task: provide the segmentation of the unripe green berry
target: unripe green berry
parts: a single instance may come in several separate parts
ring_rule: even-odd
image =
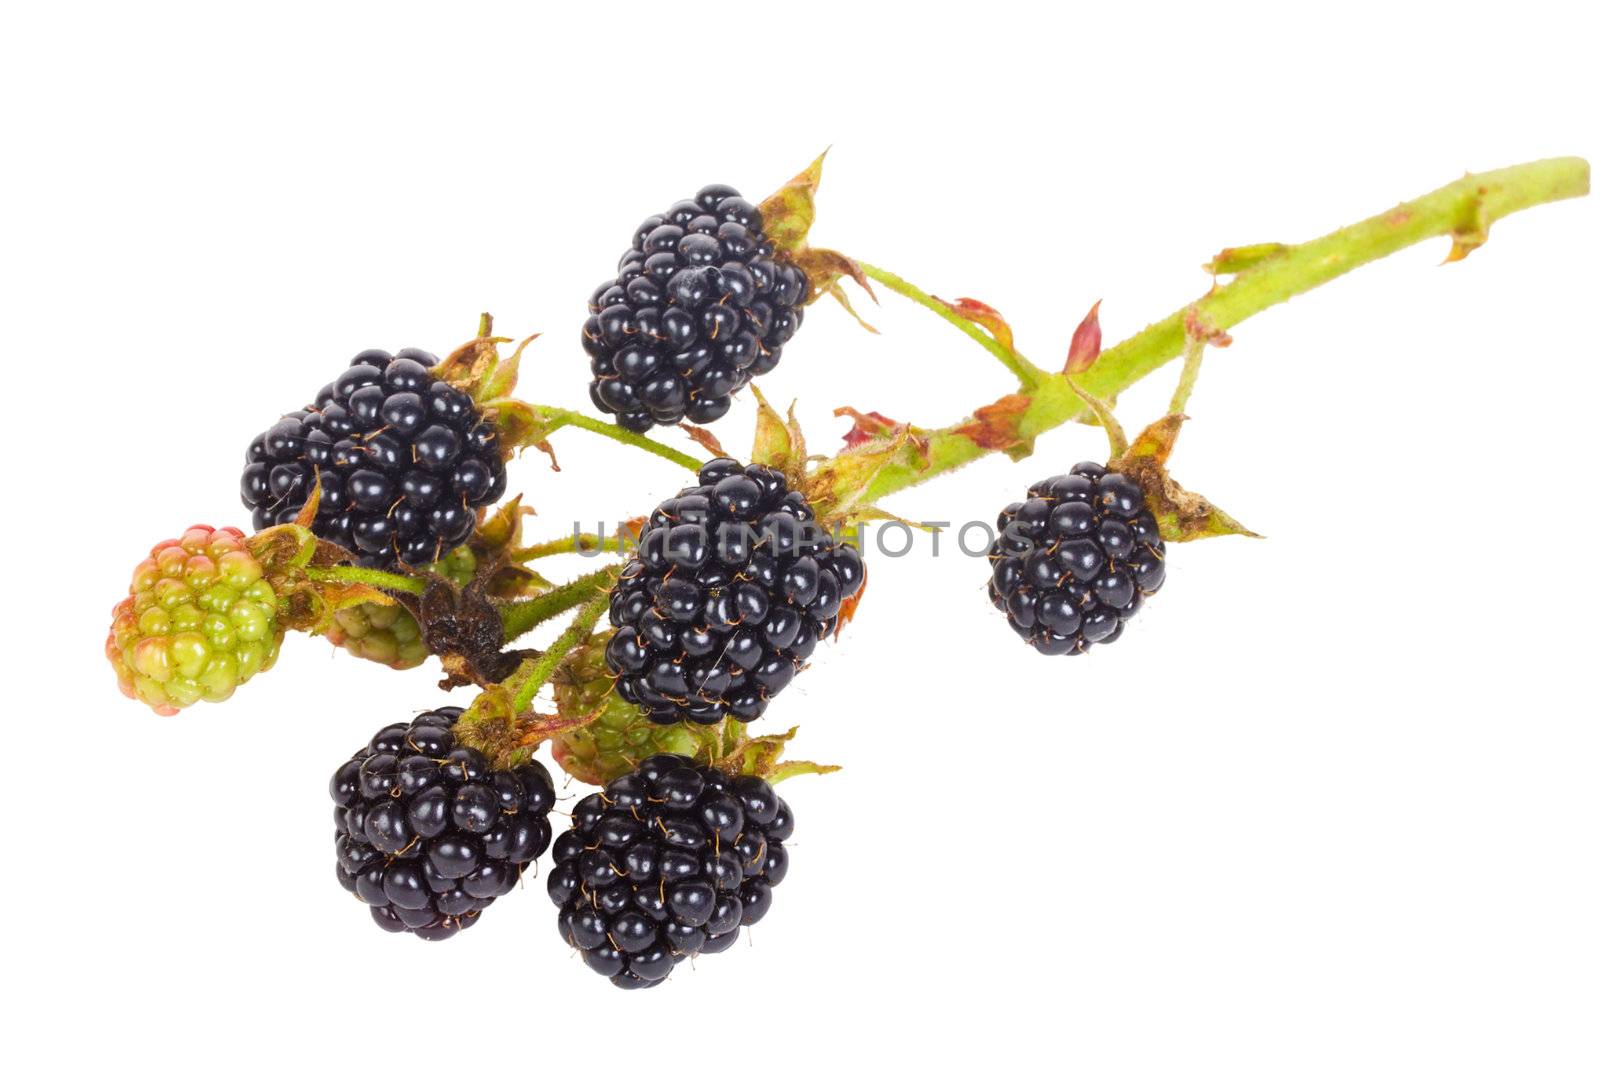
[[[418,666],[430,656],[419,625],[413,614],[403,605],[359,604],[334,612],[326,634],[328,640],[355,656],[401,670]],[[462,546],[422,570],[434,572],[462,587],[472,580],[477,568],[477,556],[469,546]]]
[[[742,731],[742,725],[730,718],[713,727],[684,722],[664,726],[650,721],[639,707],[617,696],[603,654],[613,631],[598,632],[564,661],[554,678],[555,699],[563,717],[581,719],[599,711],[598,718],[586,726],[565,732],[552,742],[552,755],[569,774],[583,782],[602,785],[632,770],[646,758],[658,753],[674,753],[705,761],[732,749]]]
[[[151,706],[159,714],[170,715],[197,701],[221,701],[230,697],[238,685],[273,665],[284,634],[277,621],[278,597],[240,529],[196,525],[177,538],[160,543],[134,569],[128,597],[115,607],[105,649],[124,693]]]

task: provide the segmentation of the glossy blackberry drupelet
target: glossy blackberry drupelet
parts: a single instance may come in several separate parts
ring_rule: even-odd
[[[793,831],[793,814],[767,783],[755,776],[732,777],[678,755],[658,754],[578,803],[573,810],[573,829],[557,837],[547,889],[559,909],[559,930],[590,967],[623,988],[647,988],[661,983],[679,961],[699,953],[718,953],[736,941],[740,927],[757,923],[768,911],[773,891],[788,871],[785,841]]]
[[[292,521],[306,501],[314,482],[320,480],[321,496],[313,532],[359,555],[363,566],[393,569],[397,562],[417,568],[431,563],[466,541],[476,527],[477,509],[498,500],[506,488],[506,474],[497,432],[465,393],[429,374],[436,358],[420,349],[404,349],[395,355],[372,349],[356,356],[347,370],[320,391],[312,407],[288,414],[249,444],[240,492],[256,530]]]
[[[525,867],[545,851],[552,837],[548,815],[555,801],[550,774],[536,761],[509,771],[493,771],[481,751],[457,745],[452,728],[463,710],[449,707],[420,713],[411,722],[389,725],[335,772],[329,787],[335,807],[338,882],[371,908],[372,917],[385,931],[408,931],[426,940],[441,940],[475,923],[481,910],[515,886]]]
[[[700,424],[715,421],[728,411],[733,393],[779,364],[782,348],[800,326],[810,283],[799,269],[774,257],[774,249],[763,233],[760,211],[729,186],[713,185],[640,224],[615,276],[598,286],[591,298],[582,337],[594,377],[590,390],[594,404],[626,429],[640,431],[689,419]]]
[[[990,599],[1007,617],[1013,629],[1040,653],[1076,655],[1092,644],[1115,642],[1146,596],[1155,593],[1165,580],[1164,545],[1139,485],[1122,474],[1108,473],[1102,465],[1086,462],[1075,465],[1069,474],[1039,481],[1028,490],[1028,500],[1005,507],[997,521],[998,536],[988,552],[993,572],[989,587]]]
[[[656,723],[717,723],[727,714],[746,722],[758,717],[805,663],[819,641],[833,632],[842,602],[858,593],[865,579],[861,557],[851,545],[839,545],[816,524],[813,511],[777,470],[721,457],[701,467],[698,486],[686,488],[656,509],[643,529],[637,554],[625,567],[610,598],[610,618],[617,631],[606,647],[606,664],[617,676],[616,693],[640,707]]]

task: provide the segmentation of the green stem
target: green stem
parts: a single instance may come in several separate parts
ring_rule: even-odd
[[[577,534],[570,537],[544,542],[513,551],[512,556],[519,563],[559,555],[578,552],[591,553],[615,553],[625,551],[628,547],[620,536],[604,538],[590,534]]]
[[[857,260],[856,264],[864,274],[887,288],[932,311],[983,346],[1017,378],[1024,388],[1032,387],[1047,376],[1046,372],[1032,363],[1013,348],[1003,344],[972,321],[961,316],[945,302],[929,294],[896,274]]]
[[[306,568],[304,573],[307,577],[316,581],[346,584],[360,583],[384,590],[421,596],[426,590],[426,580],[416,576],[401,575],[375,569],[342,566],[331,568]]]
[[[508,644],[539,625],[585,602],[598,591],[608,591],[618,573],[618,567],[614,565],[583,576],[532,599],[507,603],[501,609],[505,640]]]
[[[1169,405],[1169,414],[1184,414],[1198,379],[1207,342],[1202,337],[1191,337],[1187,343],[1183,355],[1184,360],[1179,382]]]
[[[546,420],[547,430],[551,432],[563,426],[574,426],[648,452],[671,461],[697,473],[704,461],[640,434],[629,431],[610,423],[601,421],[572,410],[542,405],[531,405],[533,409]]]
[[[1081,386],[1097,397],[1112,397],[1180,354],[1193,334],[1227,330],[1250,316],[1366,264],[1434,236],[1453,236],[1457,254],[1480,243],[1493,221],[1537,205],[1585,195],[1589,192],[1589,164],[1580,158],[1570,157],[1537,161],[1466,177],[1363,221],[1296,246],[1286,246],[1239,270],[1231,281],[1104,352],[1093,366],[1077,377]],[[945,473],[994,452],[1029,447],[1036,435],[1075,419],[1086,407],[1060,375],[1050,375],[1031,390],[999,399],[987,421],[976,417],[926,434],[927,451],[910,447],[878,470],[857,504],[862,506]],[[889,284],[876,270],[863,267],[868,275]],[[823,477],[837,460],[822,464]],[[993,339],[978,339],[990,348]]]
[[[603,593],[593,596],[569,626],[533,664],[526,674],[518,680],[518,687],[513,707],[518,715],[530,708],[534,698],[569,653],[588,637],[609,605],[609,594]]]

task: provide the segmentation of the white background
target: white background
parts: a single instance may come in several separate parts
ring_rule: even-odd
[[[1440,268],[1446,242],[1415,248],[1243,325],[1208,362],[1174,468],[1180,478],[1270,537],[1176,547],[1168,583],[1119,645],[1067,662],[1025,650],[983,598],[985,564],[953,554],[876,561],[858,621],[772,709],[770,727],[805,724],[793,754],[844,763],[844,773],[787,787],[799,817],[792,873],[751,941],[644,994],[616,993],[560,945],[541,875],[445,945],[382,934],[333,882],[327,775],[377,727],[438,701],[430,670],[396,674],[291,635],[277,667],[226,703],[163,720],[119,696],[100,652],[109,613],[140,553],[193,522],[245,522],[234,491],[245,442],[368,346],[453,348],[487,308],[508,334],[544,333],[527,358],[521,396],[585,408],[582,307],[644,216],[716,180],[761,197],[832,144],[814,238],[913,277],[939,295],[982,297],[1010,316],[1023,351],[1054,366],[1081,312],[1101,296],[1108,344],[1200,294],[1203,262],[1222,245],[1312,237],[1477,169],[1559,154],[1600,155],[1592,42],[1574,5],[1253,7],[1213,3],[1076,14],[1035,6],[689,6],[15,5],[0,24],[4,301],[8,710],[5,1034],[14,1064],[153,1056],[170,1065],[370,1060],[582,1064],[675,1054],[785,1064],[859,1055],[1094,1065],[1592,1065],[1600,1061],[1599,732],[1593,682],[1596,206],[1578,201],[1509,218],[1467,262]],[[937,426],[1010,388],[1001,368],[943,323],[886,293],[873,338],[821,303],[763,388],[780,405],[797,396],[814,445],[836,446],[843,403]],[[551,536],[583,518],[641,512],[681,483],[682,471],[563,430],[559,476],[532,453],[512,473]],[[1021,466],[994,458],[885,503],[916,519],[988,518],[1032,481],[1104,451],[1098,430],[1051,433]],[[1122,399],[1130,424],[1163,410],[1171,367]],[[715,431],[743,449],[753,408],[747,397]]]

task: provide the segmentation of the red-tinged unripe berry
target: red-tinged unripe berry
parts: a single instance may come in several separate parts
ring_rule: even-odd
[[[124,694],[142,701],[167,716],[200,700],[225,701],[239,685],[274,664],[284,633],[277,623],[278,597],[240,529],[195,525],[178,538],[160,542],[134,569],[128,597],[115,607],[105,650]]]

